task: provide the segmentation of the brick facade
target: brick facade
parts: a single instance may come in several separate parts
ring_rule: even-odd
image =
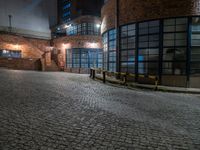
[[[4,34],[0,34],[0,49],[16,50],[20,50],[22,53],[22,58],[41,58],[43,54],[50,45],[50,41],[46,40],[36,39],[27,38],[17,35]]]
[[[198,15],[200,15],[200,0],[148,0],[119,0],[119,12],[120,16],[119,17],[119,21],[120,25],[123,25],[131,22],[135,22],[147,20],[165,18],[172,17]],[[102,33],[110,29],[115,27],[115,10],[116,0],[108,0],[108,2],[103,6],[102,11]]]
[[[82,35],[75,35],[73,36],[68,36],[57,38],[53,40],[53,46],[60,51],[60,54],[62,54],[62,59],[60,59],[60,61],[64,61],[60,63],[62,63],[66,64],[65,59],[66,61],[66,49],[79,48],[93,48],[102,49],[102,40],[101,36]]]
[[[108,0],[104,6],[103,7],[101,13],[102,11],[101,16],[102,22],[101,27],[101,31],[102,33],[110,29],[115,27],[115,10],[116,0]]]
[[[52,40],[52,46],[55,48],[57,55],[58,64],[62,64],[60,65],[63,66],[67,72],[84,73],[88,73],[87,69],[79,68],[66,68],[66,49],[80,48],[91,49],[102,49],[102,40],[101,35],[79,35],[80,33],[79,34],[69,35],[61,37],[58,37]],[[69,22],[68,24],[75,25],[86,23],[101,24],[101,19],[98,17],[93,16],[89,15],[83,15],[85,16],[81,16]],[[66,30],[65,25],[66,24],[64,24],[59,27],[65,30]],[[52,30],[54,31],[56,28]]]
[[[42,69],[42,65],[40,59],[24,58],[19,59],[17,58],[0,58],[0,67],[12,69],[21,70],[40,70]]]
[[[18,35],[2,33],[0,35],[0,49],[4,49],[11,50],[21,51],[21,54],[22,58],[20,59],[1,58],[0,63],[0,67],[6,67],[14,69],[36,70],[40,68],[38,65],[38,61],[42,58],[46,58],[46,60],[49,60],[49,58],[45,57],[45,51],[47,51],[50,46],[50,41],[48,40],[36,39],[28,38]],[[35,66],[36,62],[37,64],[35,68]]]

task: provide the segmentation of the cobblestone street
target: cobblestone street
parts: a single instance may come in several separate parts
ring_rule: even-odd
[[[200,96],[196,95],[169,93],[146,91],[137,89],[133,90],[109,85],[105,85],[99,82],[91,80],[87,75],[81,75],[62,73],[44,72],[22,71],[7,70],[1,69],[0,72],[0,150],[74,150],[95,150],[99,149],[106,150],[118,149],[123,150],[157,149],[161,150],[167,149],[171,150],[175,149],[186,150],[200,149]]]

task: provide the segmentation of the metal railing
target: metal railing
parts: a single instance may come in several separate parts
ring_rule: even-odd
[[[103,70],[99,68],[90,68],[90,78],[95,79],[97,74],[101,74],[102,76],[103,83],[106,83],[107,76],[112,76],[116,78],[116,77],[120,80],[121,80],[124,85],[127,85],[128,81],[128,78],[135,78],[136,76],[136,74],[129,73],[119,72],[111,72],[104,70]],[[155,88],[153,89],[158,90],[159,80],[157,76],[149,75],[138,75],[139,78],[146,78],[150,79],[154,81]]]

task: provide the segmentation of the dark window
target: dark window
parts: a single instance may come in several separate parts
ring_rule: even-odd
[[[121,58],[120,64],[121,68],[121,72],[124,72],[135,73],[135,63],[136,41],[136,25],[134,24],[130,24],[132,25],[126,25],[121,27],[121,40],[120,44],[121,50]]]
[[[200,17],[193,17],[192,20],[192,41],[191,56],[191,74],[200,74]]]
[[[110,30],[109,33],[109,37],[108,41],[109,43],[108,42],[109,48],[108,46],[109,56],[109,71],[114,72],[116,71],[116,30],[114,29],[115,30]]]
[[[72,50],[70,49],[68,50],[67,51],[67,58],[66,56],[67,60],[67,68],[72,68]]]
[[[139,23],[139,34],[138,53],[138,73],[141,74],[149,74],[156,75],[158,74],[159,66],[159,38],[160,32],[159,34],[160,22],[158,21],[151,21],[147,22]]]
[[[104,33],[103,36],[103,69],[107,70],[108,69],[107,65],[108,67],[107,63],[108,65],[108,33]]]
[[[66,63],[67,68],[87,68],[96,67],[94,68],[102,67],[102,50],[100,49],[80,49],[77,48],[73,49],[66,50],[66,54],[67,64]]]
[[[186,18],[175,18],[173,19],[165,19],[164,21],[164,25],[163,44],[163,74],[183,75],[186,74],[186,60],[187,40],[187,33],[188,19]]]
[[[100,28],[97,24],[91,23],[81,23],[83,24],[72,25],[66,29],[66,34],[69,35],[78,35],[76,34],[81,35],[100,35]]]

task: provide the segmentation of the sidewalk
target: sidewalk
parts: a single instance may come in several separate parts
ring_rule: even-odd
[[[173,87],[158,85],[157,87],[157,91],[169,92],[182,93],[198,94],[200,94],[200,89],[196,88],[191,88],[177,87]],[[128,82],[126,85],[126,86],[136,88],[146,89],[155,90],[156,86],[154,85],[145,84],[133,83]],[[106,82],[114,84],[124,85],[123,81],[121,81],[111,77],[106,77]],[[103,80],[103,77],[100,75],[96,75],[96,79]]]

